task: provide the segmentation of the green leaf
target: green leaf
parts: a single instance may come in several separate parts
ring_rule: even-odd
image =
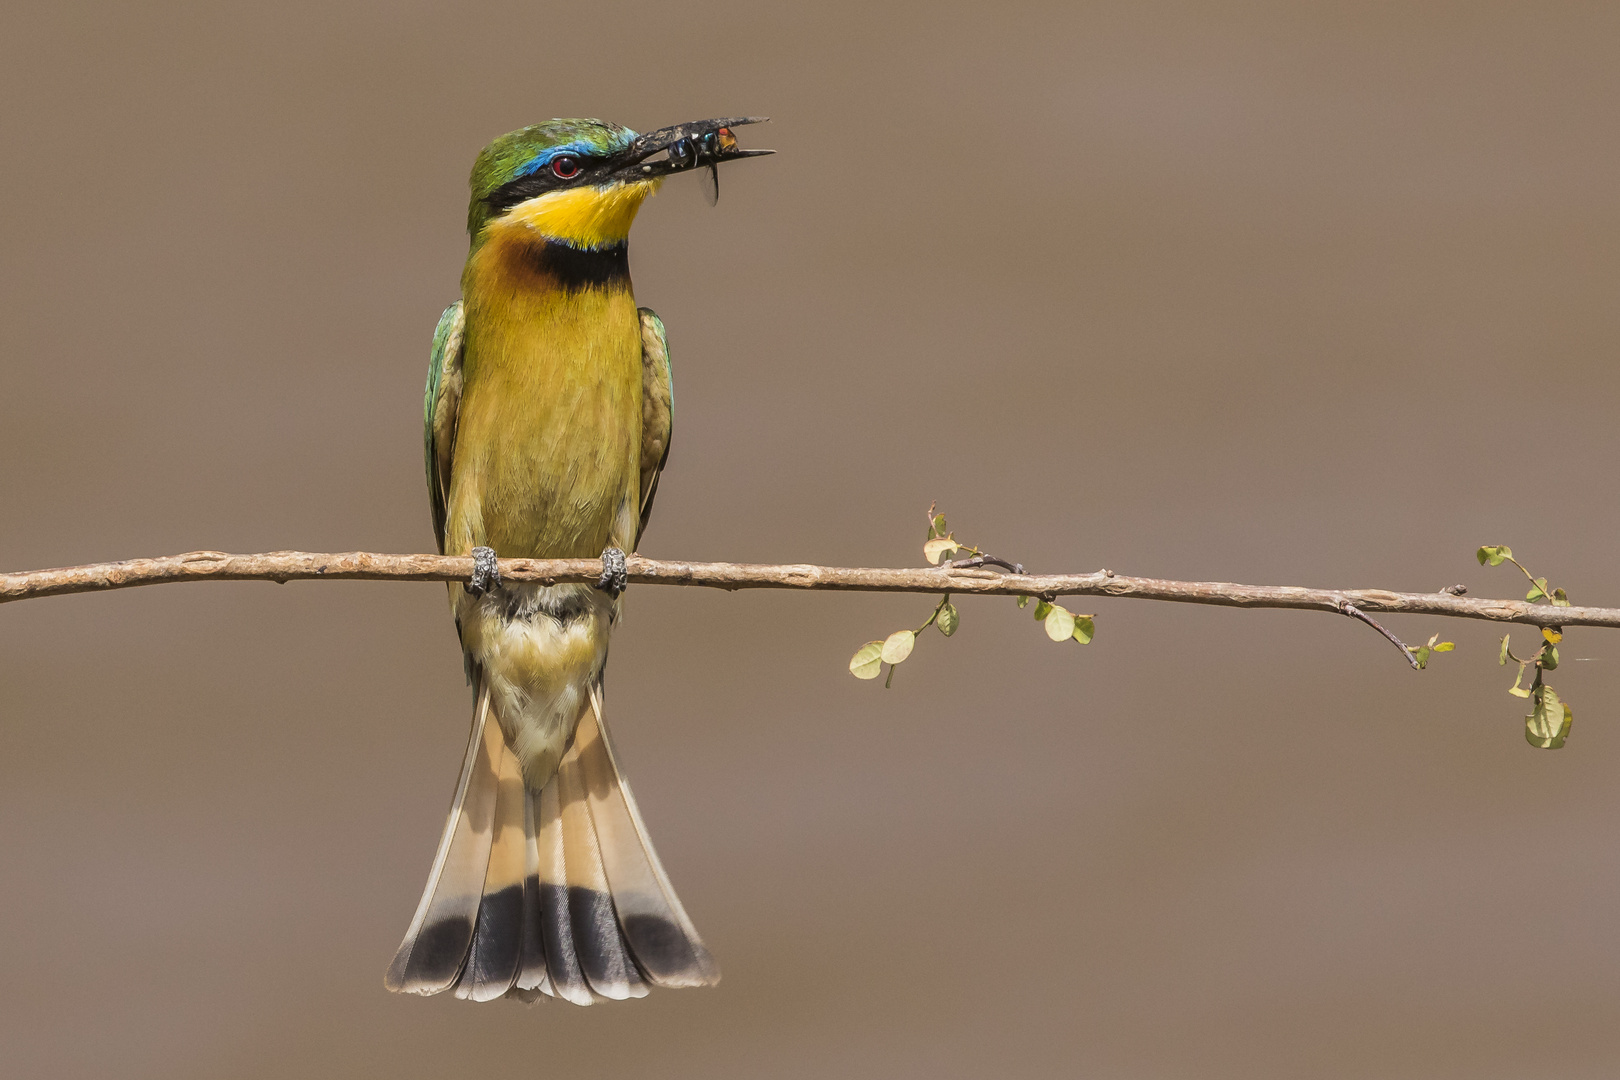
[[[1500,644],[1499,659],[1499,666],[1505,666],[1508,658],[1509,650],[1509,641],[1510,635],[1505,634]]]
[[[1094,638],[1094,621],[1092,616],[1078,616],[1075,621],[1075,627],[1072,638],[1082,644],[1089,644]]]
[[[959,550],[959,546],[954,540],[944,537],[928,540],[923,549],[925,557],[930,564],[938,565],[943,558]]]
[[[1019,609],[1025,608],[1031,598],[1027,595],[1021,595],[1016,597],[1016,602]]]
[[[948,530],[945,515],[941,513],[934,516],[931,522],[932,533],[934,537],[942,537],[947,535]]]
[[[1526,718],[1526,739],[1533,746],[1544,749],[1559,749],[1565,744],[1573,719],[1572,709],[1560,700],[1551,687],[1543,686],[1536,692],[1533,710]]]
[[[855,677],[866,680],[874,679],[881,673],[882,661],[881,654],[884,642],[872,641],[862,646],[851,659],[849,669]]]
[[[896,665],[908,658],[915,645],[916,633],[910,629],[897,631],[889,636],[881,645],[880,655],[883,662]]]
[[[1567,607],[1571,606],[1565,590],[1561,588],[1553,589],[1552,598],[1552,603],[1554,606]]]
[[[1034,613],[1034,620],[1043,622],[1054,608],[1053,604],[1044,600],[1040,600],[1037,604]]]
[[[1044,620],[1045,632],[1051,640],[1059,642],[1070,639],[1074,634],[1076,626],[1076,620],[1073,614],[1060,606],[1054,606]]]
[[[1433,653],[1449,652],[1455,650],[1455,643],[1439,641],[1439,633],[1432,635],[1426,644],[1413,650],[1414,658],[1419,669],[1425,668],[1430,657]]]
[[[958,610],[948,602],[943,605],[936,619],[936,624],[943,635],[949,637],[953,635],[959,626],[960,619]]]
[[[1527,698],[1531,696],[1531,688],[1521,688],[1521,684],[1523,677],[1528,665],[1521,662],[1514,686],[1510,688],[1509,693],[1520,697]]]
[[[1486,545],[1479,548],[1476,554],[1477,559],[1480,565],[1498,566],[1503,562],[1513,557],[1511,549],[1505,546]]]
[[[1548,583],[1546,577],[1533,579],[1533,584],[1526,596],[1526,601],[1533,601],[1548,596],[1547,585]]]
[[[1539,661],[1540,667],[1544,670],[1553,670],[1557,668],[1560,662],[1558,650],[1553,646],[1549,644],[1542,649]]]

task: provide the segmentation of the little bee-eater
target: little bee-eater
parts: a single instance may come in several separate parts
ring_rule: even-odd
[[[715,165],[770,151],[740,150],[730,129],[760,118],[720,118],[641,133],[596,120],[558,119],[500,136],[480,152],[471,174],[470,251],[462,276],[462,299],[448,308],[436,328],[425,399],[427,481],[439,551],[474,557],[473,579],[448,591],[475,700],[470,741],[446,824],[420,905],[385,979],[390,990],[471,998],[555,996],[577,1003],[644,996],[650,986],[712,985],[720,975],[666,877],[618,765],[603,716],[603,671],[625,581],[624,552],[634,550],[646,524],[671,439],[671,371],[663,324],[651,310],[636,307],[628,271],[627,238],[637,210],[670,173]],[[599,584],[544,585],[500,582],[496,557],[595,558],[605,567]]]

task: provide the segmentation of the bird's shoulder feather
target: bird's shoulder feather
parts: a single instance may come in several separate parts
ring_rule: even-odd
[[[426,471],[434,531],[439,550],[443,553],[448,497],[458,412],[463,385],[462,365],[465,323],[463,302],[458,300],[446,309],[436,326],[424,398],[424,442]]]
[[[647,525],[660,474],[667,462],[672,430],[672,407],[673,403],[672,372],[665,328],[660,318],[650,308],[639,308],[642,339],[642,373],[643,377],[640,521],[637,536],[638,542]]]

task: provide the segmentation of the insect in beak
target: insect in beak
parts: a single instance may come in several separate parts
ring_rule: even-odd
[[[707,170],[704,184],[707,201],[713,206],[718,200],[718,163],[769,154],[769,150],[741,150],[732,128],[741,124],[760,122],[764,118],[742,117],[702,121],[665,128],[638,137],[627,154],[626,171],[632,169],[643,179],[692,169]]]

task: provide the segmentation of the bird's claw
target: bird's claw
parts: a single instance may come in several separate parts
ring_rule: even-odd
[[[622,593],[628,585],[625,553],[620,549],[609,547],[602,552],[601,559],[603,570],[596,587],[617,596]]]
[[[492,548],[485,546],[477,546],[472,549],[473,570],[467,590],[473,596],[481,596],[500,586],[500,577],[496,554]]]

